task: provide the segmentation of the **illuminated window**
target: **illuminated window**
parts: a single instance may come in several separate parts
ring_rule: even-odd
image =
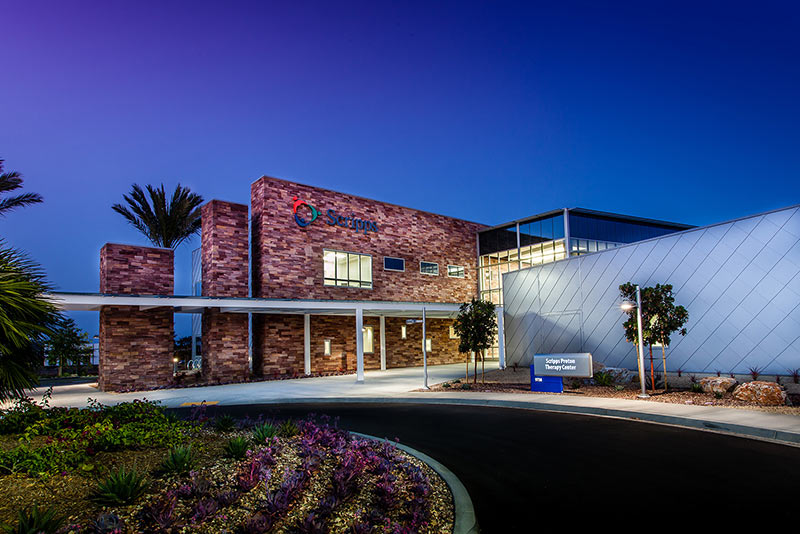
[[[373,327],[368,326],[362,328],[363,351],[366,353],[374,353],[373,338]]]
[[[459,339],[459,337],[456,333],[454,327],[455,326],[450,326],[449,329],[449,338],[452,339]]]
[[[428,354],[429,353],[432,351],[432,339],[430,338],[426,338],[425,343],[425,350]]]
[[[328,356],[331,355],[331,340],[329,339],[325,339],[324,342],[324,355]]]
[[[463,266],[452,265],[448,265],[447,270],[447,277],[465,278],[465,267]]]
[[[421,261],[420,264],[420,272],[423,274],[438,276],[439,274],[439,267],[438,263]]]
[[[372,259],[370,255],[328,250],[323,250],[323,264],[324,286],[333,286],[372,289]]]
[[[407,337],[407,329],[406,325],[402,325],[401,328],[401,339],[406,339]]]

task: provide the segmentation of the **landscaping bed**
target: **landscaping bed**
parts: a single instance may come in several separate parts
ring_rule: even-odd
[[[0,413],[0,522],[8,524],[8,532],[40,532],[18,527],[27,521],[39,522],[43,533],[205,533],[256,534],[272,532],[305,533],[453,532],[454,513],[452,497],[446,483],[428,465],[403,452],[389,442],[357,438],[323,417],[292,421],[235,420],[227,416],[206,420],[202,406],[189,421],[177,420],[153,402],[137,401],[110,407],[95,403],[88,409],[51,408],[28,401]],[[47,525],[48,514],[56,518]]]
[[[772,413],[795,415],[800,415],[800,395],[792,394],[788,396],[794,405],[788,406],[764,406],[735,399],[729,392],[719,396],[709,393],[695,392],[683,387],[670,388],[666,391],[662,389],[648,389],[649,399],[640,399],[636,396],[641,392],[638,383],[616,384],[609,386],[592,385],[592,380],[576,380],[564,379],[564,395],[613,398],[707,406],[717,406],[762,411]],[[510,367],[504,370],[487,371],[483,379],[479,373],[477,384],[472,384],[472,377],[468,380],[460,379],[431,386],[431,391],[444,392],[473,392],[512,393],[536,395],[551,394],[530,391],[530,374],[527,368],[514,369]]]

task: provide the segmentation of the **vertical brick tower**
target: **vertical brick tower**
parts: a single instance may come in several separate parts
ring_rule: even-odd
[[[249,297],[248,278],[248,206],[239,204],[213,200],[202,207],[202,241],[201,245],[202,295],[212,297]],[[204,377],[209,381],[232,382],[246,379],[250,372],[248,357],[248,315],[244,313],[223,313],[216,309],[207,309],[202,316],[202,364]]]
[[[172,308],[156,308],[144,310],[128,306],[103,306],[100,311],[99,345],[100,359],[98,386],[104,391],[119,391],[123,389],[148,389],[167,384],[172,378],[174,346],[174,316]],[[108,243],[101,249],[100,262],[100,292],[106,294],[171,295],[174,289],[174,250]]]

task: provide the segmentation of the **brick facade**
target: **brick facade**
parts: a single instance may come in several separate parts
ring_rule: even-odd
[[[249,297],[248,278],[248,208],[244,205],[214,200],[202,206],[201,268],[202,272],[202,295],[217,297]],[[208,309],[203,312],[202,325],[202,360],[203,375],[206,380],[228,382],[245,380],[250,374],[248,354],[248,315],[239,313],[222,313],[217,310]]]
[[[172,295],[174,290],[174,250],[167,249],[108,243],[102,247],[100,255],[100,293],[117,294],[160,295]]]
[[[251,225],[253,260],[253,296],[269,298],[286,298],[461,303],[477,295],[478,285],[476,267],[476,233],[483,225],[345,194],[263,176],[251,185],[252,218]],[[373,288],[330,287],[323,285],[323,249],[372,255]],[[373,221],[378,230],[365,232],[337,225],[329,225],[328,209],[357,219]],[[295,221],[292,209],[295,196],[315,207],[319,214],[317,220],[302,229]],[[405,272],[384,271],[383,263],[385,256],[405,259]],[[420,272],[420,261],[439,263],[439,276],[427,275]],[[465,267],[465,278],[447,277],[447,265],[456,265]]]
[[[132,307],[104,306],[100,312],[99,346],[100,358],[98,385],[102,391],[117,391],[129,389],[149,389],[167,384],[172,379],[174,347],[173,343],[174,327],[173,309],[169,308],[142,310]],[[151,295],[172,295],[174,284],[173,250],[127,245],[107,244],[101,249],[100,266],[100,293]]]
[[[172,308],[165,308],[142,311],[132,307],[103,306],[100,311],[99,350],[100,355],[98,385],[101,391],[145,390],[167,385],[173,377],[174,336],[174,316]]]
[[[259,358],[254,358],[254,371],[265,376],[289,374],[302,374],[304,370],[304,320],[302,315],[275,315],[259,316],[258,327],[254,326],[254,352],[258,351]],[[310,319],[311,345],[311,373],[326,373],[356,370],[356,337],[354,317],[338,316],[312,315]],[[422,366],[422,328],[420,324],[406,325],[406,339],[402,339],[402,326],[406,324],[404,318],[386,317],[386,331],[387,368],[414,366]],[[454,321],[447,319],[428,319],[426,323],[426,335],[431,339],[432,349],[428,354],[428,365],[460,363],[465,361],[465,356],[458,352],[458,339],[450,339],[449,328]],[[364,326],[373,328],[373,353],[364,352],[364,369],[380,369],[380,318],[364,317]],[[327,338],[331,340],[331,355],[324,355],[324,342]]]

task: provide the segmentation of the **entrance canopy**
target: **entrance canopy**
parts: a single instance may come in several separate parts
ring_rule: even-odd
[[[423,308],[429,318],[456,318],[461,304],[453,303],[324,300],[241,298],[229,298],[190,296],[146,296],[122,294],[78,293],[66,293],[54,292],[46,296],[60,309],[71,311],[99,311],[102,306],[130,306],[145,310],[169,307],[176,313],[200,313],[206,309],[215,309],[225,313],[261,313],[331,315],[355,315],[358,309],[365,316],[410,317],[421,317]]]

